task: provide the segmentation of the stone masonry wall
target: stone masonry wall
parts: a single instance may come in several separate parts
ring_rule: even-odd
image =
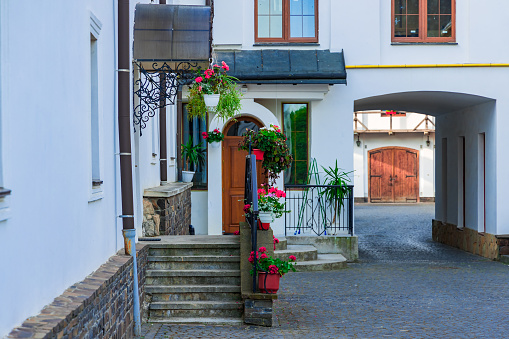
[[[144,197],[143,203],[144,207],[143,228],[143,235],[148,237],[162,235],[188,235],[191,222],[191,190],[189,189],[170,197]]]
[[[29,318],[20,326],[14,329],[6,338],[82,338],[86,339],[107,338],[117,338],[121,339],[134,337],[133,301],[133,257],[123,254],[123,250],[112,257],[96,271],[82,281],[73,285],[42,310],[40,314]],[[137,256],[140,297],[141,302],[144,297],[145,272],[148,258],[148,246],[137,244]]]
[[[499,260],[499,248],[506,239],[499,239],[494,235],[486,233],[483,234],[468,228],[459,228],[455,225],[441,222],[442,221],[433,220],[432,227],[432,234],[433,240],[478,255],[494,260]]]

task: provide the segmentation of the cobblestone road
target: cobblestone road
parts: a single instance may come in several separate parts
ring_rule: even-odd
[[[431,220],[434,214],[434,204],[406,205],[362,205],[356,205],[356,233],[359,237],[360,263],[350,264],[348,269],[334,272],[292,273],[284,277],[275,308],[277,326],[270,328],[247,326],[230,327],[226,326],[143,325],[144,338],[366,338],[507,338],[509,329],[509,314],[507,304],[509,297],[509,266],[487,260],[431,241]]]

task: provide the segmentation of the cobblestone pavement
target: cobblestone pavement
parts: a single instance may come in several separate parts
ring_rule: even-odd
[[[330,272],[290,273],[283,278],[278,300],[275,304],[276,326],[269,328],[250,326],[204,326],[145,324],[143,328],[143,338],[391,338],[506,338],[509,330],[509,316],[507,304],[509,297],[509,267],[431,241],[431,220],[434,214],[434,204],[415,205],[356,205],[356,233],[359,237],[360,263],[350,264],[348,269]]]

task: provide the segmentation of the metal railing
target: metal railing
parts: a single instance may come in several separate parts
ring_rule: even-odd
[[[286,185],[285,190],[286,196],[285,200],[286,204],[286,209],[291,212],[285,214],[285,235],[296,235],[300,234],[319,235],[353,235],[354,226],[353,211],[354,202],[353,191],[353,185],[344,186],[322,185]],[[332,192],[344,192],[341,198],[331,200],[328,196]]]
[[[257,250],[257,233],[258,213],[259,215],[258,206],[257,181],[256,156],[251,153],[251,142],[249,148],[249,153],[246,157],[245,184],[245,193],[244,195],[245,203],[252,206],[253,212],[248,215],[246,213],[246,221],[250,226],[251,230],[252,250],[255,254]],[[254,256],[253,271],[253,293],[256,293],[257,283],[257,269],[258,267],[256,255]]]

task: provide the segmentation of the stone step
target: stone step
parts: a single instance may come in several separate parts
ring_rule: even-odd
[[[148,256],[148,269],[154,269],[159,270],[168,269],[173,270],[202,269],[215,270],[219,269],[236,270],[240,269],[240,256],[197,256]]]
[[[149,285],[229,285],[240,286],[240,270],[146,270],[146,284]]]
[[[152,295],[152,302],[184,301],[237,301],[241,300],[241,290],[240,286],[226,285],[183,285],[167,286],[161,285],[159,286],[149,285],[145,287],[145,292]]]
[[[149,251],[149,256],[192,256],[196,255],[201,256],[238,256],[240,253],[240,244],[213,244],[215,243],[207,244],[167,244],[163,243],[161,244],[151,244]]]
[[[283,260],[288,260],[289,256],[292,255],[296,256],[297,262],[304,261],[309,261],[317,259],[317,249],[310,245],[288,245],[286,250],[276,250],[274,253],[274,257]]]
[[[219,325],[242,325],[243,322],[242,318],[234,317],[236,318],[216,318],[194,317],[185,318],[181,317],[174,317],[170,318],[149,318],[147,323],[160,323],[183,324],[196,324]]]
[[[317,259],[318,260],[296,262],[296,267],[297,272],[322,271],[329,271],[342,269],[347,268],[347,261],[345,257],[340,254],[318,254]]]
[[[152,319],[157,318],[186,317],[205,317],[238,318],[242,317],[243,309],[243,301],[172,301],[170,302],[151,302],[149,309],[149,317]]]
[[[275,249],[276,251],[281,250],[286,250],[287,248],[287,239],[283,236],[279,236],[281,237],[276,236],[276,237],[279,241],[280,242],[276,244],[276,248]]]

